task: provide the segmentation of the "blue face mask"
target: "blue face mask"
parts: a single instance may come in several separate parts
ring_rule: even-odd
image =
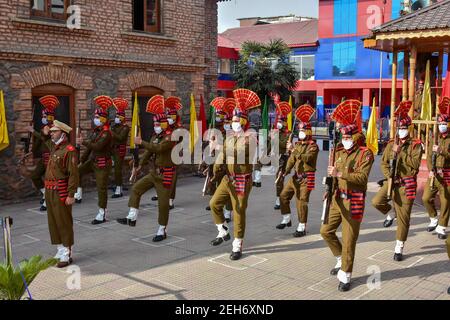
[[[42,118],[41,122],[42,122],[43,125],[47,125],[48,123],[48,122],[47,118]]]
[[[102,121],[101,123],[100,119],[96,118],[95,117],[93,121],[95,126],[98,127],[102,125]]]

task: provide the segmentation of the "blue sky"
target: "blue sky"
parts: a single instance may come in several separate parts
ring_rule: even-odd
[[[219,8],[219,18],[218,23],[219,33],[224,31],[229,28],[238,27],[240,23],[235,19],[247,17],[261,17],[285,15],[294,14],[298,16],[305,16],[318,17],[318,0],[232,0],[227,2],[221,2],[218,4]]]

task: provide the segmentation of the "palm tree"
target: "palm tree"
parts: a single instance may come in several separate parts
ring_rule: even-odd
[[[293,63],[289,62],[290,48],[280,39],[276,40],[271,40],[269,44],[265,44],[249,41],[244,43],[242,47],[241,54],[234,76],[238,86],[249,89],[257,93],[261,99],[270,94],[278,94],[282,100],[287,100],[298,80],[300,75],[296,70]]]

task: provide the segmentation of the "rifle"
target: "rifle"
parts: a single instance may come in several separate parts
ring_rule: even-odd
[[[293,128],[292,126],[292,131],[288,139],[288,142],[291,143],[292,143],[296,126],[297,122],[297,118],[295,118],[294,121]],[[280,165],[278,172],[277,177],[275,181],[275,186],[281,178],[284,174],[284,173],[281,166]],[[280,154],[279,157],[279,163],[280,163],[282,158],[284,155],[285,154]]]
[[[437,173],[437,156],[438,156],[437,152],[432,152],[432,156],[431,160],[432,166],[432,172],[434,173],[430,180],[430,187],[433,187],[434,185],[435,177]],[[433,129],[433,145],[438,145],[438,116],[436,113],[436,123]]]
[[[133,164],[132,172],[130,177],[129,182],[134,183],[136,180],[138,172],[137,168],[139,167],[139,148],[136,144],[135,147],[136,148],[131,149],[131,152],[133,156],[132,164]],[[138,132],[141,131],[138,128],[138,124],[136,124],[135,128],[135,132],[134,133],[136,138],[138,136]]]
[[[76,138],[80,137],[81,133],[81,111],[79,108],[78,113],[78,125],[76,129]],[[81,145],[80,144],[76,144],[76,148],[78,152],[79,153],[80,153],[81,147]]]
[[[3,235],[4,249],[4,253],[6,264],[7,265],[11,265],[12,263],[12,248],[10,238],[11,240],[11,231],[10,229],[13,223],[13,219],[11,217],[7,217],[5,218],[1,218],[0,223],[2,227]]]
[[[329,213],[333,196],[337,185],[337,178],[330,176],[324,178],[323,184],[325,185],[326,191],[323,202],[323,210],[321,219],[324,225],[328,223]],[[339,136],[338,136],[336,128],[333,128],[333,134],[332,145],[329,152],[329,159],[328,166],[335,166],[336,147],[338,142]]]
[[[31,153],[30,152],[30,147],[32,136],[32,132],[28,132],[28,137],[26,138],[21,138],[21,142],[25,143],[24,144],[24,148],[25,154]],[[29,126],[34,126],[34,117],[35,107],[32,108],[31,120],[29,124]],[[24,155],[23,161],[26,157]]]
[[[206,176],[202,191],[202,196],[205,196],[206,193],[210,194],[211,188],[211,181],[213,174],[213,164],[208,164],[206,171],[205,169],[206,175]],[[212,137],[211,136],[211,130],[215,125],[215,113],[216,115],[215,109],[214,109],[211,116],[211,120],[209,126],[209,135],[210,133],[209,141]],[[209,153],[210,151],[210,156],[213,156],[213,152],[215,156],[215,151],[213,151],[210,148]]]
[[[394,153],[392,158],[389,162],[390,170],[389,176],[387,180],[388,186],[387,195],[387,199],[390,200],[392,199],[392,194],[394,181],[395,177],[397,174],[398,157],[398,153]],[[399,126],[399,121],[400,117],[398,116],[397,115],[396,121],[396,125],[395,132],[396,130],[394,146],[399,144],[399,136],[397,130]]]

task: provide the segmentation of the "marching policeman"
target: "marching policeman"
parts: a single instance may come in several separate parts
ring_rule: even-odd
[[[296,201],[297,211],[299,222],[297,229],[293,235],[295,237],[301,237],[306,235],[306,226],[308,214],[308,206],[310,194],[315,185],[315,175],[317,159],[319,150],[317,144],[312,138],[312,134],[310,120],[315,110],[309,105],[302,105],[297,109],[295,114],[299,121],[299,140],[294,147],[289,141],[287,144],[288,150],[292,151],[287,163],[284,175],[288,175],[294,168],[294,176],[290,178],[288,182],[284,187],[280,195],[281,205],[282,222],[277,227],[277,229],[283,229],[287,226],[291,226],[291,218],[290,201],[295,195]]]
[[[95,225],[106,222],[106,212],[108,195],[107,194],[108,181],[112,165],[111,155],[112,153],[112,135],[107,120],[108,114],[107,110],[114,105],[112,98],[105,96],[98,96],[93,101],[100,107],[95,110],[94,120],[93,120],[95,127],[89,139],[85,140],[81,137],[76,138],[78,146],[82,144],[87,148],[81,158],[81,162],[79,166],[80,184],[75,195],[75,201],[80,204],[82,200],[82,191],[81,182],[84,175],[94,172],[96,182],[98,197],[98,213],[95,218],[91,223]]]
[[[112,198],[118,198],[123,196],[123,180],[122,169],[124,158],[126,154],[127,141],[130,129],[126,122],[125,115],[125,111],[128,107],[128,100],[121,98],[113,98],[114,107],[116,108],[116,115],[114,120],[114,124],[111,128],[111,132],[113,141],[113,151],[112,156],[114,164],[114,174],[115,184],[116,188]]]
[[[41,156],[31,176],[33,184],[42,194],[40,211],[46,211],[47,209],[45,198],[45,191],[43,178],[45,174],[46,167],[47,167],[50,155],[50,150],[46,142],[50,140],[50,136],[43,131],[48,132],[48,130],[53,124],[55,113],[55,108],[59,105],[59,101],[56,96],[48,95],[38,99],[43,106],[41,122],[43,127],[39,132],[35,131],[33,127],[29,127],[29,131],[33,134],[33,142],[32,153]]]
[[[134,184],[130,196],[128,204],[129,208],[128,217],[117,219],[117,222],[134,227],[138,216],[141,196],[150,189],[155,187],[158,198],[158,212],[159,210],[158,220],[159,226],[156,235],[152,238],[153,242],[158,242],[167,238],[167,228],[169,217],[169,200],[176,168],[171,158],[171,153],[175,144],[171,139],[171,132],[169,128],[166,114],[164,110],[164,98],[160,95],[155,95],[148,101],[146,111],[153,114],[154,134],[149,142],[143,141],[140,136],[135,138],[135,144],[143,146],[146,150],[146,158],[154,158],[154,168],[149,173]]]
[[[417,175],[419,171],[423,150],[420,139],[412,139],[409,135],[409,129],[412,123],[411,119],[408,115],[411,105],[411,101],[402,101],[395,112],[395,116],[398,117],[398,144],[394,141],[390,141],[386,147],[381,160],[381,169],[384,176],[389,179],[392,170],[396,171],[393,179],[392,198],[397,218],[398,225],[397,227],[394,260],[400,262],[403,258],[403,251],[404,243],[407,239],[410,223],[411,210],[416,196],[417,182]],[[389,203],[388,192],[388,181],[385,181],[381,188],[372,200],[372,205],[382,213],[386,214],[390,211],[392,207]],[[391,168],[392,159],[397,159],[396,164],[396,168]]]
[[[252,152],[256,145],[256,138],[244,132],[249,128],[248,117],[248,110],[260,106],[260,100],[254,92],[246,89],[235,89],[233,93],[236,103],[232,120],[232,126],[233,134],[227,136],[222,149],[216,161],[213,171],[214,177],[217,175],[224,175],[210,202],[211,212],[218,231],[218,235],[211,243],[214,247],[226,241],[230,240],[229,227],[225,220],[223,209],[228,202],[231,201],[233,210],[234,238],[232,245],[232,251],[230,255],[230,260],[237,260],[241,258],[246,221],[246,210],[248,203],[248,199],[252,186],[252,181],[253,159]]]
[[[59,260],[57,267],[62,268],[67,266],[72,263],[72,247],[74,243],[73,221],[72,214],[72,205],[74,202],[74,197],[79,181],[77,151],[68,141],[71,127],[55,119],[53,126],[49,129],[45,129],[46,132],[50,131],[51,141],[51,153],[45,175],[45,192],[47,204],[48,220],[51,242],[53,245],[57,245],[57,253],[55,258]]]
[[[288,114],[293,110],[289,103],[285,102],[278,102],[276,110],[276,119],[275,123],[276,127],[274,132],[278,132],[279,155],[279,167],[277,171],[276,180],[276,199],[274,209],[279,211],[280,207],[280,195],[283,189],[285,173],[287,161],[289,157],[289,150],[287,150],[287,145],[291,133],[288,129],[287,118]]]
[[[427,229],[428,232],[436,231],[440,240],[448,238],[445,231],[448,225],[450,210],[450,137],[448,133],[448,125],[450,121],[449,109],[450,107],[450,98],[445,97],[439,106],[440,112],[438,116],[438,142],[435,146],[433,139],[430,139],[428,151],[427,165],[429,172],[429,177],[424,190],[422,200],[430,216],[430,223]],[[438,217],[434,202],[437,193],[439,193],[440,203],[440,217]],[[434,155],[436,158],[435,168],[433,168],[432,159]]]
[[[360,227],[363,217],[368,178],[374,159],[372,152],[368,149],[357,144],[357,138],[356,134],[359,130],[356,124],[356,120],[362,104],[356,100],[346,100],[337,107],[332,116],[334,120],[339,121],[342,125],[340,131],[342,135],[342,146],[337,148],[334,162],[328,166],[328,175],[337,179],[337,185],[332,196],[332,200],[328,216],[322,225],[320,232],[338,262],[329,274],[336,275],[339,281],[338,291],[349,291],[355,255],[356,243],[359,235]],[[342,243],[336,235],[336,231],[342,223]]]

